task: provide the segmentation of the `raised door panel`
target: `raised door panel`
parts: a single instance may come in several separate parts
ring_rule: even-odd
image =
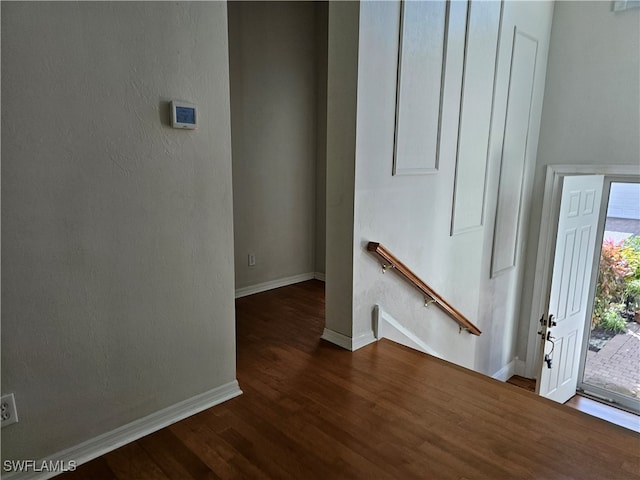
[[[416,1],[403,1],[401,7],[400,48],[398,60],[398,75],[395,144],[393,175],[404,175],[427,174],[437,172],[441,118],[447,26],[449,10],[449,2],[441,1],[420,2]]]
[[[515,28],[513,32],[511,63],[505,120],[504,137],[501,161],[492,256],[492,278],[515,266],[517,250],[520,218],[523,198],[524,177],[531,113],[538,44],[536,39]]]
[[[575,176],[564,178],[552,278],[549,301],[549,314],[553,315],[555,321],[542,330],[545,341],[542,342],[543,353],[552,362],[540,364],[539,383],[539,394],[562,403],[575,394],[578,378],[578,370],[580,355],[580,344],[585,326],[588,322],[588,295],[591,278],[589,274],[595,255],[595,243],[603,181],[603,176]]]
[[[460,104],[456,161],[451,228],[451,235],[462,233],[479,228],[483,225],[483,215],[485,195],[487,160],[493,100],[496,57],[502,2],[472,1],[468,6],[464,59],[462,90]]]

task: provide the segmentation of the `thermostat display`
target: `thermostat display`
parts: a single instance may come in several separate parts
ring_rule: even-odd
[[[197,129],[197,109],[195,104],[187,103],[186,102],[172,101],[171,104],[171,119],[173,128],[188,129]]]

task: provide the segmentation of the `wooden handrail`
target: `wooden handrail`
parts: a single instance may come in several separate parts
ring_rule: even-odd
[[[380,243],[372,242],[368,242],[367,250],[377,255],[382,261],[383,269],[391,268],[400,274],[406,280],[432,300],[426,304],[434,303],[458,323],[460,327],[475,335],[480,335],[481,331],[462,314],[452,306],[430,287]]]

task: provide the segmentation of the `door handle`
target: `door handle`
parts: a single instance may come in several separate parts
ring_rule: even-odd
[[[555,348],[555,344],[553,340],[556,338],[552,336],[550,331],[547,331],[546,340],[551,342],[552,343],[552,347],[550,352],[544,356],[544,362],[546,362],[548,370],[552,368],[553,352]]]
[[[554,319],[554,315],[549,313],[548,318],[548,322],[545,318],[544,314],[543,314],[539,321],[542,327],[549,325],[549,327],[552,327],[557,325],[557,323]]]

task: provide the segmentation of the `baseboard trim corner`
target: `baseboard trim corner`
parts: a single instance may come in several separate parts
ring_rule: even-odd
[[[362,334],[354,338],[352,342],[352,351],[357,350],[377,341],[375,336],[373,330]]]
[[[351,350],[351,337],[342,334],[328,328],[324,328],[323,333],[321,337],[322,339],[341,347],[348,350]]]
[[[367,332],[356,337],[350,337],[330,329],[325,328],[321,337],[322,339],[341,347],[350,351],[354,351],[359,349],[376,341],[373,331]]]
[[[515,374],[515,366],[518,358],[514,358],[514,359],[504,366],[499,370],[490,376],[493,378],[500,381],[505,382]]]

